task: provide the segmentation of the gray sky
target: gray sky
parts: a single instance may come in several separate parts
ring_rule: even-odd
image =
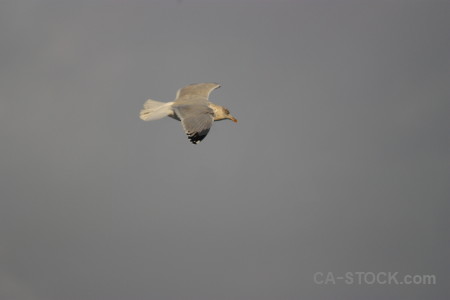
[[[450,1],[40,1],[28,1],[3,1],[0,5],[0,191],[0,299],[22,300],[219,299],[447,299],[449,293],[450,125]],[[191,145],[178,122],[168,118],[152,122],[142,122],[137,115],[146,98],[171,102],[178,88],[193,82],[221,82],[222,88],[213,92],[212,101],[227,107],[240,123],[225,121],[214,124],[208,137],[198,145]],[[337,276],[356,271],[436,275],[436,285],[316,284],[313,279],[315,272],[332,272]]]

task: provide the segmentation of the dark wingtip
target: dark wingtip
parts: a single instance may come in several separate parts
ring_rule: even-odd
[[[189,136],[188,135],[189,140],[194,144],[197,144],[203,140],[206,136],[206,134],[204,135],[200,135],[197,133],[194,134]]]
[[[194,144],[198,144],[200,142],[205,138],[209,131],[209,130],[210,129],[199,132],[196,132],[188,135],[189,140]]]
[[[208,129],[203,130],[199,132],[195,132],[189,133],[187,135],[189,139],[192,143],[193,144],[197,144],[201,142],[205,138],[209,131],[209,127]]]

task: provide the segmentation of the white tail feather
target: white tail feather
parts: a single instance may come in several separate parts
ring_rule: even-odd
[[[170,102],[166,103],[157,101],[150,99],[144,103],[144,107],[140,112],[140,118],[145,121],[156,120],[160,119],[162,118],[173,114],[172,106],[173,102]]]

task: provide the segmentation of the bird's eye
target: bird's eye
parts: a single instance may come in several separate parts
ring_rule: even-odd
[[[224,109],[225,113],[228,114],[230,113],[228,109]]]

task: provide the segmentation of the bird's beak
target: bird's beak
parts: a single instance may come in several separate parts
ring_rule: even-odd
[[[231,115],[229,116],[230,120],[231,120],[236,123],[238,122],[237,119],[236,119],[232,116]]]

